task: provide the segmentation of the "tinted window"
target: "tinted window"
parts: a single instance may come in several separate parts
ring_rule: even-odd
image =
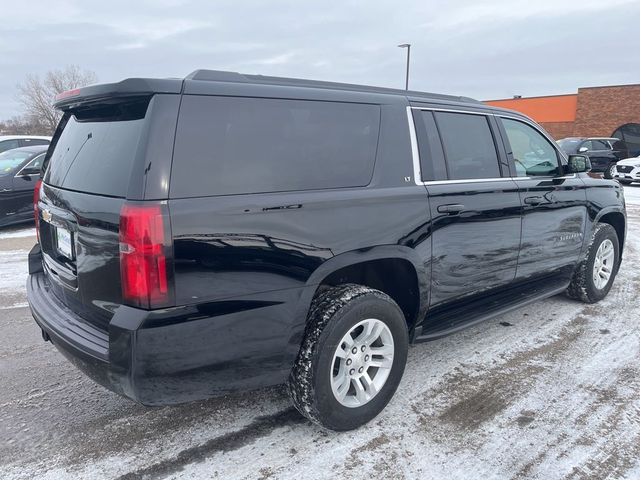
[[[496,178],[501,176],[499,167],[497,154],[492,134],[486,117],[482,115],[464,114],[444,112],[435,112],[437,125],[442,141],[450,179]]]
[[[555,149],[552,145],[543,135],[533,128],[525,123],[514,120],[502,118],[502,120],[515,164],[517,176],[553,176],[557,174],[559,167],[557,153]]]
[[[7,140],[0,142],[0,152],[3,152],[12,149],[17,148],[20,146],[18,140]]]
[[[581,144],[581,139],[563,139],[556,142],[563,151],[569,154],[575,153]]]
[[[583,149],[586,149],[586,151],[589,151],[593,150],[593,142],[590,140],[589,140],[582,142],[580,145],[579,150],[584,151]]]
[[[592,147],[591,145],[591,150],[609,150],[611,149],[608,144],[602,141],[598,140],[593,140],[591,141]]]
[[[421,168],[421,177],[423,181],[443,180],[447,179],[447,174],[443,151],[440,139],[433,115],[432,111],[426,111],[414,110],[413,115],[418,143]]]
[[[126,106],[112,106],[110,111],[102,110],[93,115],[90,111],[83,111],[80,121],[75,115],[63,117],[62,122],[66,122],[59,137],[55,138],[45,160],[45,182],[51,185],[76,191],[122,197],[126,196],[131,170],[136,154],[144,120],[144,107],[136,106],[134,110],[120,112],[120,108],[126,110]]]
[[[225,97],[184,96],[181,107],[172,169],[171,194],[173,198],[199,196],[333,188],[368,185],[372,176],[377,144],[380,116],[379,107],[374,105],[311,101]]]

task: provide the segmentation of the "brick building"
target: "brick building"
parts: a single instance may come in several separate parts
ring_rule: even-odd
[[[624,140],[632,152],[640,152],[640,84],[630,85],[608,86],[579,88],[577,94],[560,95],[539,97],[517,98],[485,101],[487,104],[519,111],[529,116],[542,125],[556,139],[573,136],[578,137],[586,137],[593,136],[608,137],[612,136]]]

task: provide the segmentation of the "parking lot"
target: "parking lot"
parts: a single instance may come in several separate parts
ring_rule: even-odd
[[[35,240],[33,228],[11,229],[0,232],[0,319],[3,333],[0,339],[0,479],[133,478],[441,478],[640,479],[640,191],[640,185],[625,187],[629,218],[625,259],[611,294],[599,304],[586,305],[559,296],[530,305],[441,340],[412,347],[403,381],[387,409],[372,423],[356,431],[338,434],[315,427],[293,410],[282,387],[246,392],[175,407],[143,408],[96,385],[65,360],[50,343],[44,343],[26,305],[24,285],[27,272],[26,255]]]

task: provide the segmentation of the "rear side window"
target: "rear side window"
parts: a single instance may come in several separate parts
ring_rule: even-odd
[[[367,185],[371,181],[376,153],[381,109],[376,105],[313,101],[227,97],[185,96],[182,102],[175,147],[170,189],[172,198],[335,188]]]
[[[0,142],[0,152],[3,152],[12,149],[18,148],[20,145],[18,140],[8,140]]]
[[[119,197],[126,197],[129,179],[141,136],[148,99],[130,104],[98,106],[71,114],[67,113],[63,118],[50,147],[44,162],[45,175],[44,180],[48,185],[81,192]]]
[[[450,179],[471,179],[496,178],[501,176],[496,148],[491,130],[486,116],[470,114],[443,112],[435,112],[434,115],[442,141]]]

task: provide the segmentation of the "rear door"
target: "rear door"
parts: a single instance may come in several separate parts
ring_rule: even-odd
[[[515,181],[521,198],[523,211],[522,224],[522,242],[517,271],[517,279],[524,279],[538,275],[542,275],[564,270],[570,273],[578,260],[584,239],[583,235],[586,219],[586,192],[584,184],[576,175],[564,175],[562,169],[562,155],[554,142],[533,124],[521,118],[504,116],[497,119],[501,126],[508,159],[516,173]]]
[[[514,280],[520,243],[520,199],[501,149],[497,148],[499,135],[492,116],[477,112],[414,108],[413,113],[420,149],[423,181],[428,193],[432,223],[432,275],[431,302],[432,306],[508,284]]]

